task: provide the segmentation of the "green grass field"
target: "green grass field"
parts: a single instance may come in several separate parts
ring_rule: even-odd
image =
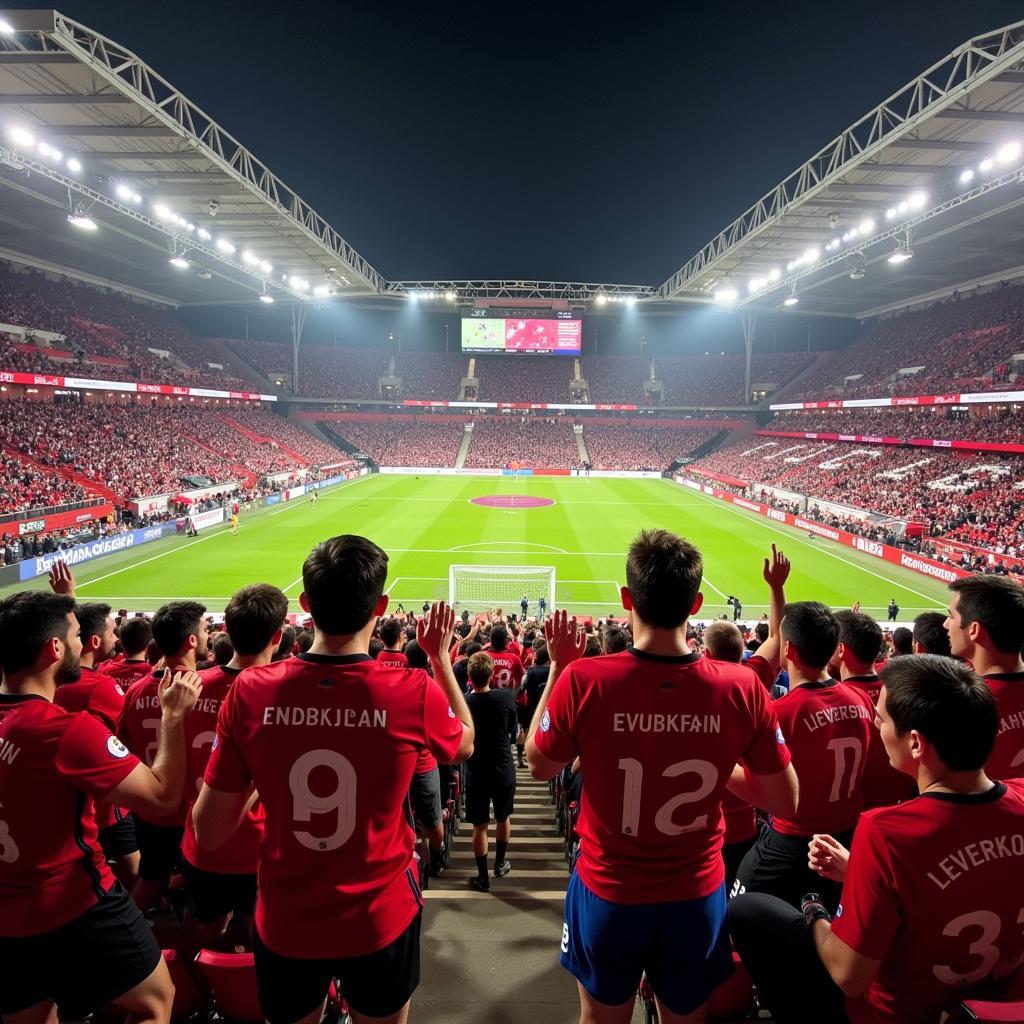
[[[617,611],[627,546],[641,527],[664,527],[684,535],[699,546],[705,558],[705,609],[709,618],[726,611],[725,596],[733,593],[742,599],[744,619],[757,619],[767,608],[760,564],[772,541],[784,548],[794,564],[787,592],[790,599],[818,599],[840,608],[858,599],[865,610],[883,619],[889,598],[896,597],[904,622],[923,610],[945,608],[946,590],[943,584],[823,539],[809,540],[805,534],[662,480],[402,476],[375,475],[324,491],[317,508],[305,500],[242,514],[239,536],[233,538],[227,526],[215,527],[194,539],[170,538],[78,566],[79,598],[108,601],[116,608],[151,611],[170,598],[196,598],[218,612],[238,586],[262,580],[283,588],[298,611],[302,561],[316,541],[340,533],[361,533],[379,544],[391,555],[388,591],[392,600],[417,609],[425,599],[447,598],[449,564],[554,565],[557,576],[557,603],[579,613],[604,616]],[[471,497],[493,494],[531,495],[555,499],[554,506],[509,510],[470,505]],[[43,577],[24,586],[46,587]]]

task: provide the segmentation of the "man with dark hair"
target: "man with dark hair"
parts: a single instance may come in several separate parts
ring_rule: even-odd
[[[887,611],[888,621],[892,622],[897,620],[900,609],[894,597],[892,598],[887,607]]]
[[[234,648],[229,635],[225,632],[218,632],[214,637],[212,646],[213,650],[213,659],[215,667],[222,667],[230,662],[234,654]]]
[[[81,646],[73,596],[35,592],[19,593],[0,601],[0,670],[0,892],[4,893],[0,922],[0,1012],[6,1024],[32,1024],[57,1019],[56,1007],[65,1019],[81,1019],[112,1003],[133,1020],[155,1023],[169,1020],[174,989],[158,946],[147,923],[107,867],[87,801],[101,801],[159,815],[180,801],[184,778],[185,747],[184,722],[200,691],[199,679],[192,673],[164,677],[157,697],[164,712],[152,770],[138,762],[95,715],[68,712],[53,702],[58,686],[78,684]]]
[[[1002,725],[986,768],[990,777],[1002,780],[1024,777],[1024,660],[1020,657],[1024,638],[1024,589],[1016,580],[992,575],[975,575],[949,583],[952,596],[944,624],[949,636],[952,654],[969,662],[993,692],[1000,712]]]
[[[740,667],[699,657],[687,643],[687,620],[701,609],[702,557],[693,545],[666,530],[644,530],[630,546],[621,598],[629,616],[634,646],[620,654],[582,660],[586,637],[564,611],[556,611],[544,627],[552,667],[527,740],[527,755],[533,777],[548,780],[579,756],[587,778],[581,797],[580,856],[569,883],[561,944],[562,964],[579,980],[582,1020],[629,1019],[639,977],[646,971],[663,1019],[699,1012],[715,987],[732,973],[731,958],[724,922],[726,898],[722,857],[721,802],[726,788],[774,814],[794,813],[798,782],[764,686]]]
[[[628,649],[631,643],[631,639],[627,630],[614,624],[606,624],[601,632],[601,649],[603,654],[618,654]]]
[[[377,655],[377,659],[380,664],[394,667],[403,668],[408,666],[408,661],[403,651],[404,628],[401,622],[396,618],[390,617],[382,621],[378,629],[380,638],[384,645],[384,650]]]
[[[281,590],[266,583],[243,587],[231,597],[225,611],[225,626],[233,651],[228,662],[200,672],[204,693],[189,721],[189,732],[195,737],[189,748],[186,795],[189,806],[182,845],[182,865],[188,900],[181,946],[190,955],[220,939],[232,913],[250,919],[253,915],[257,890],[256,875],[263,832],[263,811],[258,802],[249,807],[233,835],[217,851],[206,850],[197,843],[192,815],[192,802],[197,798],[212,750],[220,707],[238,676],[247,669],[270,664],[288,614],[288,599]]]
[[[881,648],[883,636],[880,625],[867,614],[849,609],[841,609],[835,616],[839,624],[839,641],[829,666],[832,676],[863,692],[876,704],[881,690],[881,680],[874,668]],[[891,805],[912,797],[914,792],[910,778],[892,767],[878,733],[873,731],[861,787],[865,809]]]
[[[123,621],[119,631],[119,638],[124,656],[120,661],[105,667],[105,671],[119,682],[126,692],[133,683],[150,672],[150,666],[146,656],[147,650],[152,639],[152,628],[148,618],[141,616]]]
[[[781,625],[782,658],[790,678],[789,692],[773,704],[800,780],[800,802],[795,815],[776,815],[762,829],[755,844],[738,867],[732,896],[745,892],[767,892],[795,905],[816,879],[807,866],[807,842],[817,832],[832,832],[848,843],[862,807],[861,781],[872,732],[873,704],[867,695],[828,676],[828,664],[840,634],[839,625],[829,607],[817,602],[788,603]],[[838,887],[830,885],[824,896],[831,906],[838,900]]]
[[[913,654],[933,654],[951,657],[950,637],[945,627],[946,614],[937,611],[922,613],[915,618],[913,628]]]
[[[183,798],[177,807],[160,816],[134,815],[134,825],[140,853],[139,877],[132,891],[132,897],[143,911],[147,911],[164,893],[172,875],[180,863],[180,849],[188,803]],[[192,601],[173,601],[159,608],[152,621],[153,639],[163,657],[165,668],[175,672],[193,672],[205,662],[208,643],[208,626],[203,605]],[[156,749],[155,737],[160,727],[159,689],[164,670],[155,670],[134,683],[127,692],[117,730],[118,738],[141,760],[151,765]]]
[[[905,656],[913,654],[913,634],[912,630],[906,627],[901,626],[892,631],[892,639],[893,657]]]
[[[409,1000],[419,981],[419,942],[422,900],[412,863],[415,840],[406,808],[418,751],[425,746],[445,762],[463,762],[474,748],[472,719],[452,674],[449,652],[455,615],[444,603],[435,604],[417,626],[418,642],[430,660],[434,679],[422,671],[381,666],[366,653],[378,619],[387,610],[387,554],[366,538],[346,534],[318,544],[304,562],[301,607],[312,616],[316,637],[308,654],[246,671],[233,684],[221,708],[215,745],[193,816],[198,844],[214,851],[234,833],[246,811],[254,784],[267,813],[260,857],[254,948],[262,1010],[270,1024],[317,1024],[330,982],[335,976],[355,1015],[396,1023],[407,1018]]]
[[[466,786],[466,805],[467,819],[473,826],[473,849],[478,875],[470,879],[471,886],[478,891],[488,892],[490,888],[487,866],[489,812],[493,803],[496,834],[495,878],[503,877],[512,869],[506,856],[510,833],[510,819],[513,809],[516,779],[508,738],[516,722],[516,708],[512,691],[506,688],[491,689],[493,662],[487,652],[481,651],[470,657],[468,665],[468,677],[473,690],[467,699],[475,730],[474,751],[467,763]]]
[[[801,912],[768,895],[743,895],[732,902],[729,911],[730,930],[763,1002],[780,1024],[872,1022],[879,1024],[932,1024],[979,986],[985,999],[1005,998],[1020,956],[1020,899],[1021,868],[1020,834],[1024,831],[1024,781],[992,782],[984,770],[999,728],[999,713],[990,691],[968,667],[939,655],[898,658],[886,667],[875,720],[892,763],[913,778],[922,796],[908,802],[863,813],[850,853],[830,835],[815,836],[810,848],[810,863],[821,876],[843,884],[842,903],[833,920],[814,892],[806,895]]]
[[[524,668],[519,654],[512,648],[508,628],[499,621],[490,630],[488,645],[484,648],[490,656],[494,666],[492,684],[497,689],[509,688],[514,692],[518,690],[524,677]],[[518,736],[518,730],[514,724],[508,741],[516,741],[518,767],[525,767],[523,737]]]

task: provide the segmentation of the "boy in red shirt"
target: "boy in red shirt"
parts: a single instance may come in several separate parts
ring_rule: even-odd
[[[304,561],[301,606],[313,616],[316,639],[307,654],[245,672],[234,682],[221,708],[215,745],[192,817],[199,846],[215,851],[237,830],[256,787],[265,810],[264,838],[261,844],[254,946],[262,1009],[270,1024],[318,1024],[331,978],[337,977],[354,1013],[394,1024],[405,1020],[411,995],[418,984],[421,899],[413,859],[415,836],[407,798],[419,751],[426,747],[443,762],[463,761],[473,750],[472,719],[454,678],[448,654],[455,615],[444,603],[435,604],[417,625],[417,641],[428,656],[433,673],[378,665],[366,652],[378,618],[386,611],[387,554],[365,538],[347,535],[321,542]]]
[[[764,1003],[779,1024],[814,1021],[825,1024],[934,1024],[966,995],[1003,999],[1024,958],[1020,923],[1024,909],[1020,881],[1024,867],[1024,781],[992,782],[983,770],[999,728],[999,712],[991,692],[971,669],[947,657],[923,655],[893,659],[883,672],[876,722],[893,765],[915,779],[921,796],[900,804],[864,812],[850,852],[830,836],[816,836],[810,846],[810,865],[823,876],[843,883],[842,901],[833,921],[815,893],[805,895],[802,913],[774,897],[761,894],[741,895],[730,903],[728,925]]]
[[[104,665],[104,671],[120,682],[126,692],[134,682],[150,673],[151,667],[147,659],[147,653],[152,637],[152,629],[149,619],[144,616],[138,616],[122,622],[118,635],[124,654],[123,658],[114,663]]]
[[[101,800],[149,813],[162,813],[181,800],[185,760],[184,721],[201,690],[196,674],[164,675],[158,696],[163,712],[152,769],[142,764],[92,714],[70,713],[52,702],[58,686],[77,684],[81,646],[72,596],[25,591],[0,601],[0,670],[0,892],[0,1012],[6,1024],[33,1024],[56,1019],[55,1004],[65,1019],[81,1019],[112,1002],[135,1022],[163,1024],[169,1019],[174,990],[159,947],[140,912],[111,873],[99,846],[94,816],[86,810],[88,800]]]
[[[665,530],[643,531],[630,547],[621,598],[630,615],[634,646],[623,653],[582,659],[587,638],[561,610],[544,627],[553,665],[525,746],[532,775],[549,780],[578,755],[586,778],[581,797],[580,855],[568,887],[560,962],[578,979],[583,1020],[630,1021],[639,976],[645,973],[653,988],[663,1022],[699,1012],[715,987],[731,974],[732,964],[726,928],[721,804],[726,788],[772,813],[793,814],[798,785],[768,694],[753,674],[738,666],[699,657],[687,644],[687,619],[701,608],[702,557],[694,546]]]

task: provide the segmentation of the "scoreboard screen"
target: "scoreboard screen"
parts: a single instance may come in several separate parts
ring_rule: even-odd
[[[511,310],[474,310],[472,315],[463,318],[461,322],[461,349],[467,353],[531,353],[577,355],[581,353],[582,321],[569,310],[523,310],[516,313]],[[496,312],[507,313],[513,315],[495,316]]]

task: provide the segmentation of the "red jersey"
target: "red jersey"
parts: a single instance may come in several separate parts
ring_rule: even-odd
[[[880,807],[888,807],[912,798],[916,795],[916,785],[913,779],[892,767],[878,729],[873,729],[861,786],[864,810]],[[851,676],[843,682],[861,691],[869,697],[873,705],[877,705],[883,682],[876,676]]]
[[[70,712],[85,711],[102,720],[112,732],[115,729],[123,709],[126,691],[126,687],[110,676],[82,665],[80,679],[75,682],[62,685],[57,688],[54,699],[55,704]]]
[[[119,660],[115,663],[105,662],[103,666],[104,673],[119,681],[126,692],[135,681],[151,673],[152,667],[146,659],[136,661]]]
[[[207,784],[221,791],[240,792],[255,784],[266,811],[265,835],[261,846],[256,926],[262,939],[275,953],[294,958],[327,958],[365,955],[389,945],[409,926],[422,905],[413,859],[415,835],[408,811],[408,793],[419,750],[426,746],[441,760],[453,761],[464,730],[440,688],[423,670],[383,668],[367,655],[334,656],[305,654],[291,660],[244,671],[229,690],[219,716],[217,741],[205,775]]]
[[[578,829],[582,839],[577,872],[588,888],[599,897],[619,904],[687,900],[706,896],[723,884],[721,803],[732,768],[741,761],[756,773],[773,774],[785,769],[790,758],[769,697],[754,675],[734,664],[704,659],[695,653],[667,658],[632,649],[625,652],[575,661],[559,676],[534,738],[541,752],[553,761],[567,762],[580,755],[586,775]]]
[[[84,810],[87,798],[102,799],[131,773],[139,762],[94,716],[68,712],[40,696],[0,694],[0,907],[0,936],[29,936],[58,928],[90,909],[115,882],[99,846],[94,818]]]
[[[773,816],[772,827],[782,835],[809,836],[815,833],[841,833],[854,827],[862,808],[861,781],[873,732],[874,707],[869,697],[856,689],[832,680],[796,685],[773,703],[800,782],[799,806],[792,820]]]
[[[996,699],[1000,715],[1000,727],[992,753],[986,766],[986,773],[991,778],[1005,781],[1012,778],[1024,778],[1024,673],[1005,673],[983,676]]]
[[[524,671],[520,657],[511,650],[507,649],[501,652],[487,651],[494,664],[492,684],[494,688],[517,688],[521,683]]]
[[[403,651],[384,649],[377,656],[377,662],[382,665],[391,667],[402,668],[408,667],[408,659]]]
[[[222,846],[212,851],[204,849],[197,844],[192,817],[192,808],[201,788],[215,738],[220,706],[241,670],[217,666],[199,673],[202,681],[202,693],[195,707],[188,716],[191,724],[195,724],[194,737],[188,748],[185,798],[189,805],[182,844],[182,854],[195,867],[206,871],[225,874],[254,874],[257,869],[263,830],[263,806],[258,803],[247,813],[238,829]]]
[[[979,796],[929,793],[896,806],[863,813],[855,835],[839,908],[831,929],[845,943],[864,956],[883,961],[876,979],[863,997],[847,1000],[847,1012],[853,1024],[935,1024],[941,1012],[984,983],[1006,982],[1024,959],[1024,938],[1020,924],[1024,910],[1021,879],[1024,874],[1024,780],[1010,780]],[[996,984],[988,995],[1000,997]]]
[[[162,713],[158,689],[163,676],[163,670],[151,672],[130,687],[125,697],[124,707],[117,728],[117,735],[136,756],[152,768],[158,747]],[[167,816],[143,818],[147,823],[159,826],[179,827],[184,825],[189,802],[195,799],[195,791],[186,782],[186,791],[178,810]],[[198,720],[192,712],[183,719],[187,746],[190,750],[199,733]]]

